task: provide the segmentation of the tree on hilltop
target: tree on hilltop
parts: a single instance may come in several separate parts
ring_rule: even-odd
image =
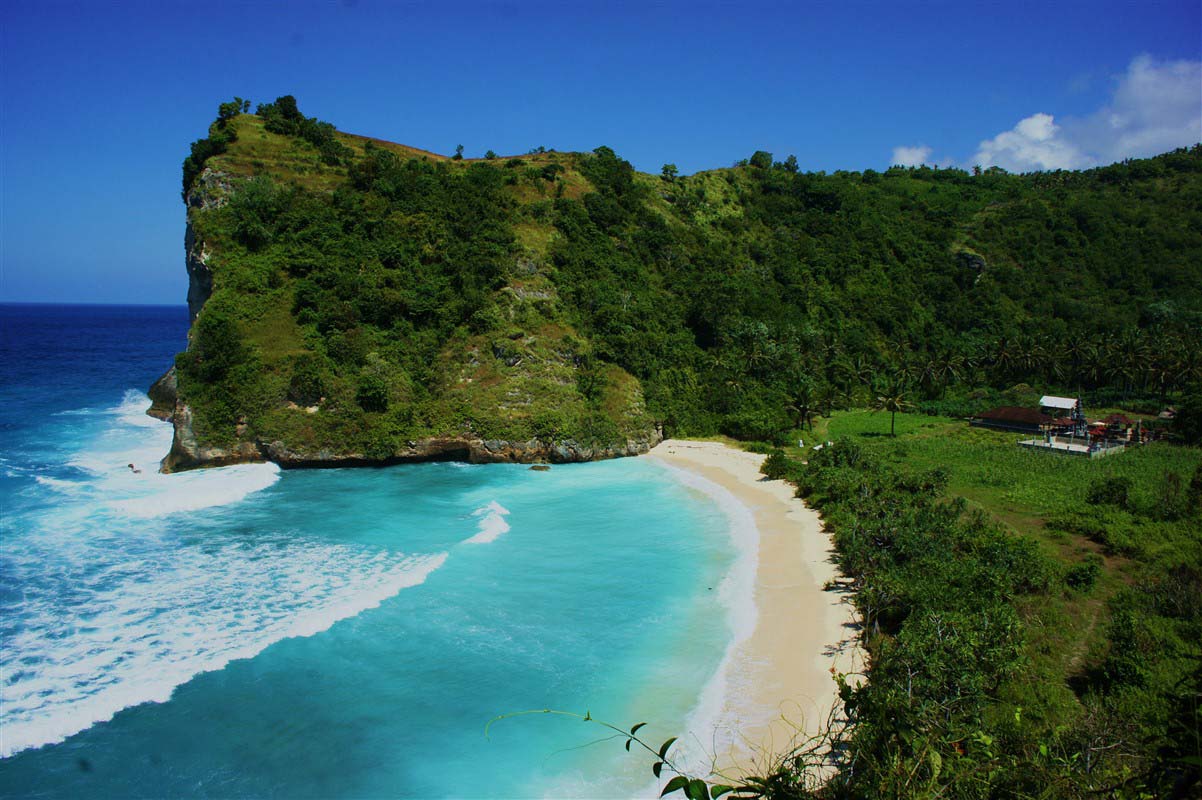
[[[218,122],[223,124],[239,114],[249,112],[250,101],[236,96],[232,101],[219,104],[218,118]]]

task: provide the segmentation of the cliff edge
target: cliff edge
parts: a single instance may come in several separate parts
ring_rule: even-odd
[[[151,389],[151,415],[174,423],[174,442],[161,467],[168,472],[266,459],[290,467],[341,466],[452,459],[476,462],[584,461],[645,453],[663,437],[645,408],[640,381],[598,353],[560,296],[547,257],[546,234],[525,223],[530,203],[589,190],[571,155],[550,154],[523,160],[523,167],[541,163],[534,192],[495,164],[465,163],[333,131],[333,127],[304,117],[284,98],[251,114],[226,108],[185,164],[187,302],[192,322],[187,350]]]

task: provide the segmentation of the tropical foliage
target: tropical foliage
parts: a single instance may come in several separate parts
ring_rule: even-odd
[[[658,421],[669,434],[713,434],[783,443],[787,431],[835,408],[894,401],[885,408],[970,413],[1013,384],[1154,404],[1175,401],[1202,373],[1202,147],[1084,172],[1014,175],[925,168],[807,174],[758,150],[745,166],[687,176],[639,174],[607,146],[588,154],[563,154],[538,147],[522,158],[452,159],[344,134],[302,113],[287,95],[246,115],[242,98],[222,105],[208,138],[196,143],[183,169],[186,192],[206,165],[228,190],[213,203],[194,203],[189,218],[213,255],[215,293],[205,312],[233,324],[244,350],[221,368],[197,367],[207,334],[198,326],[191,357],[181,359],[181,389],[195,401],[201,436],[217,441],[242,435],[343,443],[386,453],[404,438],[452,431],[499,437],[633,435]],[[586,363],[594,375],[611,375],[606,397],[584,395],[577,372]],[[288,404],[317,397],[320,411],[302,418],[288,412]]]

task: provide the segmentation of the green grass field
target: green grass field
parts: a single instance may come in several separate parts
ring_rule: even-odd
[[[1129,449],[1115,456],[1093,459],[1019,448],[1017,442],[1029,436],[970,427],[962,420],[913,414],[897,414],[896,437],[889,436],[889,414],[848,410],[815,421],[814,430],[798,432],[798,437],[812,439],[812,444],[842,437],[852,438],[887,462],[915,470],[943,467],[950,473],[949,489],[994,516],[1018,532],[1035,536],[1062,551],[1067,543],[1092,551],[1101,546],[1120,565],[1119,555],[1152,562],[1192,531],[1193,524],[1184,520],[1171,521],[1156,519],[1156,509],[1162,502],[1167,473],[1174,473],[1186,482],[1202,462],[1202,450],[1159,443]],[[1131,480],[1130,510],[1090,505],[1085,499],[1092,484],[1114,476]],[[1066,539],[1063,523],[1091,521],[1104,541],[1086,543]],[[794,446],[787,451],[796,458],[805,455]]]
[[[964,420],[915,414],[896,415],[896,436],[890,436],[890,414],[865,411],[845,411],[815,420],[813,430],[796,431],[786,454],[804,460],[814,444],[848,437],[886,463],[905,471],[947,469],[949,494],[963,498],[1017,534],[1037,540],[1043,551],[1069,567],[1100,559],[1101,571],[1092,591],[1037,596],[1019,606],[1028,627],[1028,653],[1033,669],[1019,684],[1007,688],[1008,699],[1051,728],[1078,712],[1078,702],[1070,686],[1073,679],[1104,657],[1111,601],[1124,589],[1142,587],[1162,575],[1170,565],[1192,559],[1202,539],[1197,518],[1163,519],[1169,472],[1186,484],[1202,462],[1202,450],[1157,442],[1098,460],[1031,450],[1016,445],[1026,436],[970,427]],[[1089,488],[1100,481],[1116,477],[1130,480],[1130,502],[1126,509],[1089,503]],[[805,439],[806,449],[797,447],[797,439]]]

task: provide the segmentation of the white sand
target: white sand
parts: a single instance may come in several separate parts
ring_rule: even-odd
[[[783,481],[768,481],[758,472],[764,456],[735,449],[718,442],[666,440],[651,451],[648,456],[722,486],[752,513],[759,537],[753,593],[757,612],[752,633],[737,644],[725,665],[725,690],[720,711],[713,722],[718,729],[715,742],[728,741],[714,756],[718,773],[731,777],[762,773],[775,756],[780,756],[822,729],[838,696],[833,674],[859,671],[864,661],[856,640],[857,622],[849,597],[843,593],[822,589],[828,580],[838,577],[830,537],[825,533],[819,515],[794,496],[794,488]]]

